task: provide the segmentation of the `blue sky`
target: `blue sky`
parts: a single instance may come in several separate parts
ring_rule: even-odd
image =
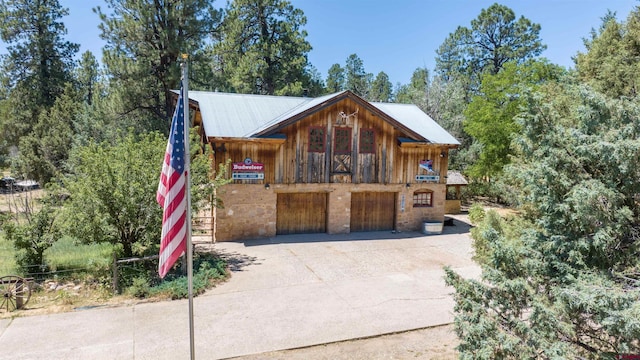
[[[471,20],[477,17],[482,9],[496,2],[487,0],[360,0],[291,0],[292,4],[303,11],[307,18],[307,39],[314,48],[309,55],[310,61],[325,78],[331,64],[340,63],[343,67],[348,55],[355,53],[363,60],[366,71],[375,74],[382,71],[387,73],[392,83],[408,83],[414,70],[419,67],[434,68],[436,51],[445,38],[459,26],[470,26]],[[513,9],[517,17],[523,16],[541,25],[541,37],[548,49],[542,54],[554,63],[567,67],[573,67],[572,57],[579,51],[584,51],[582,39],[589,36],[590,30],[599,26],[602,17],[608,9],[616,12],[619,20],[625,20],[631,10],[640,5],[639,0],[503,0],[498,2]],[[63,19],[69,31],[68,40],[81,44],[81,51],[90,50],[100,59],[103,43],[99,36],[99,18],[91,9],[99,5],[105,8],[103,0],[61,0],[61,4],[70,9],[70,16]],[[213,4],[217,7],[223,7],[227,2],[219,0]],[[0,47],[0,53],[5,52],[4,47]]]

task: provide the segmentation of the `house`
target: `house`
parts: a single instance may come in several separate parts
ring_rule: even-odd
[[[219,241],[249,239],[296,233],[342,233],[386,230],[419,231],[424,221],[443,221],[446,201],[446,179],[449,150],[458,146],[459,142],[416,106],[403,104],[371,103],[349,91],[345,91],[316,98],[251,95],[190,91],[189,96],[194,124],[200,126],[203,143],[212,148],[215,167],[230,160],[229,176],[234,180],[218,193],[225,207],[215,211],[215,239]]]

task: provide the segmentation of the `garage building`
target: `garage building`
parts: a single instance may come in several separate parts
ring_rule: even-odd
[[[316,98],[252,95],[191,91],[189,95],[195,125],[200,126],[203,142],[213,150],[213,166],[230,161],[229,177],[234,181],[222,187],[218,195],[225,207],[214,212],[216,241],[251,239],[298,233],[341,233],[390,230],[407,231],[420,230],[424,221],[443,221],[446,197],[446,179],[449,150],[457,147],[460,143],[416,106],[404,104],[371,103],[349,91],[345,91]]]

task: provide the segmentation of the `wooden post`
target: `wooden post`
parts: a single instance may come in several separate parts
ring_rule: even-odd
[[[216,190],[214,189],[213,188],[213,193],[209,199],[209,204],[211,204],[211,216],[210,220],[211,220],[210,226],[211,234],[211,243],[214,244],[216,243],[216,204],[214,203],[216,194]]]
[[[113,253],[113,268],[112,285],[114,294],[118,294],[118,281],[119,283],[118,276],[118,272],[117,255],[115,251]]]

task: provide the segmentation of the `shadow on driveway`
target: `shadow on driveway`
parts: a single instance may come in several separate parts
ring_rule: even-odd
[[[415,238],[429,236],[422,233],[414,231],[406,232],[400,232],[396,230],[392,231],[353,232],[346,234],[333,234],[319,233],[301,234],[279,235],[270,238],[266,238],[237,241],[239,243],[243,243],[245,247],[258,246],[277,244],[303,243],[326,242],[352,241],[373,240],[381,240],[390,241],[397,239]],[[443,231],[440,235],[467,234],[472,226],[457,219],[452,219],[453,226],[443,226]]]

